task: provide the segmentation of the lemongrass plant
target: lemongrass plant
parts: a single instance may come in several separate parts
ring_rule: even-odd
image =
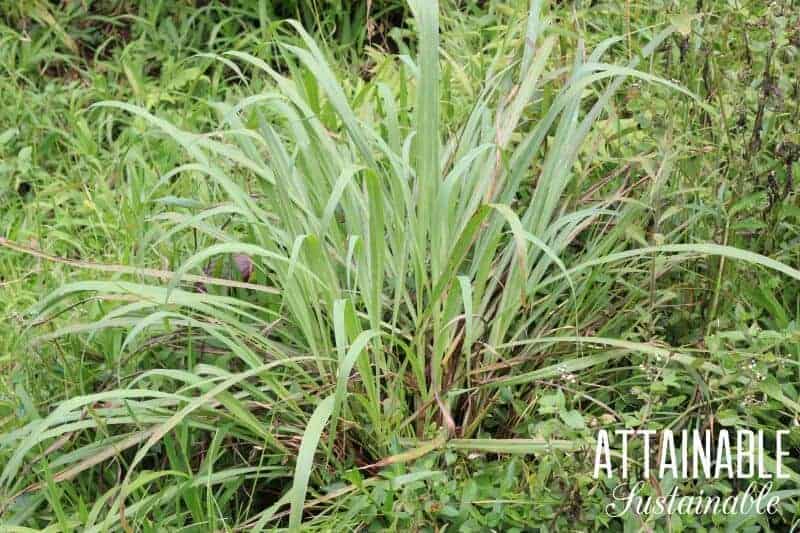
[[[592,313],[602,310],[614,280],[597,275],[598,269],[654,254],[682,258],[699,254],[718,254],[753,261],[800,279],[797,271],[761,256],[714,245],[674,244],[627,250],[618,227],[642,211],[622,209],[623,193],[586,206],[572,200],[576,162],[589,163],[584,141],[627,77],[635,77],[683,91],[680,87],[635,69],[673,30],[663,28],[628,66],[603,63],[603,56],[619,39],[606,40],[590,53],[577,49],[572,66],[560,68],[553,55],[557,37],[549,34],[535,0],[525,27],[509,41],[519,44],[515,62],[506,64],[501,51],[464,120],[447,139],[439,117],[441,80],[437,2],[413,1],[419,56],[395,60],[409,79],[400,90],[377,80],[353,95],[342,85],[314,40],[297,23],[293,26],[306,46],[284,45],[294,61],[289,78],[257,57],[236,51],[218,59],[259,70],[271,81],[268,88],[233,105],[219,104],[221,123],[213,135],[185,132],[134,105],[112,101],[99,104],[138,116],[184,149],[189,161],[163,178],[212,182],[225,202],[195,213],[167,212],[155,220],[153,245],[172,242],[188,231],[202,236],[208,245],[188,257],[165,284],[120,279],[72,283],[50,295],[35,309],[41,316],[51,313],[66,299],[88,292],[127,300],[98,321],[69,326],[37,340],[123,327],[128,332],[113,359],[119,362],[114,388],[60,402],[53,411],[0,439],[10,456],[0,475],[0,484],[19,517],[32,513],[45,501],[47,487],[84,476],[118,483],[61,523],[94,531],[129,529],[159,508],[182,509],[171,526],[203,522],[211,530],[232,526],[261,529],[281,522],[299,528],[305,508],[319,511],[355,489],[352,484],[330,491],[322,499],[306,499],[358,467],[373,475],[383,467],[408,463],[438,449],[535,454],[582,447],[578,439],[507,438],[492,420],[501,387],[524,387],[541,380],[611,365],[635,352],[715,372],[719,370],[688,355],[650,344],[587,335]],[[129,380],[120,374],[124,359],[150,336],[183,331],[186,349],[195,353],[196,364],[183,368],[148,370]],[[184,276],[212,265],[222,256],[236,256],[255,270],[247,284],[208,278],[202,287],[185,282]],[[121,469],[107,480],[102,469],[115,457]],[[42,480],[34,482],[28,464],[35,464]],[[224,217],[236,221],[229,228],[214,223]]]

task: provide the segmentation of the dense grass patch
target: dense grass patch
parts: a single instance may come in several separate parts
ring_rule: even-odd
[[[772,487],[786,495],[776,516],[611,517],[604,511],[617,481],[591,477],[597,428],[711,429],[744,427],[764,430],[772,443],[776,430],[798,426],[798,240],[795,178],[798,156],[797,16],[789,2],[738,6],[697,3],[697,14],[664,6],[597,2],[597,6],[460,2],[356,2],[298,2],[206,4],[195,13],[159,4],[93,3],[25,12],[7,7],[2,39],[4,115],[10,125],[0,136],[5,196],[2,283],[7,321],[0,338],[4,396],[0,397],[0,520],[10,528],[107,530],[352,529],[433,530],[449,523],[463,531],[729,528],[786,529],[796,515],[797,458],[785,460],[792,477]],[[723,494],[739,488],[735,481],[661,481],[646,487],[652,493],[703,488]],[[800,435],[793,428],[788,445],[796,452]]]

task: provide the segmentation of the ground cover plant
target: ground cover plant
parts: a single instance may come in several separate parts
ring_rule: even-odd
[[[783,495],[777,514],[609,516],[605,508],[619,479],[593,479],[594,436],[598,428],[712,429],[745,427],[774,432],[798,426],[798,262],[796,197],[799,17],[791,2],[676,5],[617,3],[382,2],[209,3],[195,12],[176,4],[74,3],[23,10],[4,4],[3,155],[3,274],[4,308],[0,520],[8,530],[442,530],[765,530],[788,530],[797,515],[797,459],[786,460],[792,476],[772,487]],[[735,480],[666,480],[649,485],[652,494],[703,487],[722,495],[740,489]],[[796,428],[788,437],[793,453],[800,442]]]

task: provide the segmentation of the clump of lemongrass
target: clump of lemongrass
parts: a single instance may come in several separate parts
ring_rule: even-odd
[[[639,59],[652,53],[673,29],[659,33],[628,66],[602,63],[602,57],[619,39],[607,39],[589,54],[579,49],[568,69],[554,65],[555,36],[549,35],[535,0],[519,42],[518,62],[503,66],[503,49],[468,115],[452,137],[443,140],[439,115],[441,80],[437,3],[412,1],[419,41],[417,60],[398,60],[412,80],[413,110],[401,104],[402,94],[380,82],[367,86],[355,98],[337,78],[317,44],[298,24],[294,27],[306,46],[285,45],[286,53],[297,61],[289,78],[254,56],[234,51],[220,60],[248,64],[271,79],[270,88],[232,105],[219,104],[223,121],[214,136],[185,132],[133,104],[103,102],[140,118],[185,149],[189,161],[164,178],[210,180],[225,201],[212,209],[191,214],[171,213],[159,222],[178,221],[161,236],[166,241],[190,230],[205,236],[205,247],[186,258],[168,285],[115,280],[72,283],[49,295],[36,310],[47,314],[67,298],[89,292],[128,298],[101,320],[50,333],[47,338],[119,327],[128,331],[115,357],[120,360],[145,337],[181,328],[226,357],[206,358],[191,368],[149,370],[114,389],[63,401],[49,414],[0,439],[0,446],[13,451],[0,476],[4,494],[39,491],[45,484],[30,485],[23,464],[46,457],[49,482],[69,480],[122,454],[126,468],[118,486],[107,491],[80,520],[89,532],[125,528],[158,506],[171,506],[186,498],[194,519],[217,520],[216,499],[264,484],[286,487],[267,509],[252,509],[252,495],[238,525],[261,529],[289,505],[289,526],[300,525],[309,487],[322,487],[353,467],[377,468],[412,461],[438,448],[536,454],[582,446],[578,440],[494,439],[488,421],[500,386],[517,387],[563,375],[578,377],[636,352],[695,367],[696,358],[644,343],[582,335],[588,314],[600,307],[612,281],[593,274],[598,269],[657,254],[676,260],[713,253],[752,261],[800,279],[800,272],[761,256],[715,245],[673,244],[626,251],[618,230],[604,231],[597,221],[627,220],[639,213],[618,209],[620,197],[578,208],[567,194],[588,134],[626,78],[633,77],[687,91],[635,69]],[[232,295],[211,288],[198,292],[181,278],[222,255],[249,257],[248,276],[270,290]],[[177,458],[200,441],[208,448],[202,463],[194,470]],[[167,455],[171,468],[144,468],[145,462]],[[572,346],[572,356],[549,357],[548,352],[561,345]],[[237,232],[213,224],[222,216],[235,218]],[[530,193],[530,203],[516,205],[524,188]],[[83,434],[79,445],[66,447],[67,439]],[[151,494],[148,485],[173,479]],[[223,441],[236,441],[235,450],[226,452]],[[568,249],[580,235],[580,248]],[[706,362],[701,369],[719,371]]]

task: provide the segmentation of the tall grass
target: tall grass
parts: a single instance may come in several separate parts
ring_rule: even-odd
[[[688,354],[645,343],[594,335],[595,315],[619,295],[615,286],[643,260],[656,256],[668,264],[700,255],[715,254],[751,261],[800,279],[800,272],[759,255],[711,244],[672,244],[629,250],[623,228],[643,211],[627,205],[623,190],[598,203],[580,203],[576,191],[576,167],[592,160],[586,137],[627,78],[634,77],[692,95],[674,84],[634,69],[670,35],[672,27],[657,33],[637,57],[624,67],[603,62],[604,54],[621,39],[608,39],[590,52],[579,49],[571,66],[559,66],[553,54],[557,38],[549,33],[538,2],[532,2],[529,20],[508,40],[518,45],[512,62],[500,48],[478,96],[453,135],[444,138],[438,109],[451,81],[440,72],[438,6],[434,1],[411,2],[419,42],[417,59],[397,58],[396,68],[409,79],[399,88],[374,81],[355,93],[335,75],[323,51],[299,24],[292,24],[305,46],[283,45],[292,67],[285,74],[253,55],[233,51],[223,58],[265,74],[271,87],[233,104],[219,102],[220,125],[208,135],[184,131],[141,108],[121,101],[98,104],[137,116],[184,150],[188,161],[163,178],[210,182],[224,200],[208,211],[162,213],[153,238],[167,241],[183,234],[198,235],[202,244],[163,285],[119,278],[67,284],[47,297],[33,311],[43,318],[86,293],[123,301],[100,320],[67,326],[36,341],[121,327],[127,332],[112,358],[122,367],[127,355],[160,334],[180,332],[189,367],[150,370],[128,379],[118,370],[107,390],[62,401],[52,412],[0,438],[9,455],[0,478],[15,523],[22,524],[47,502],[59,527],[84,526],[87,531],[130,530],[160,515],[162,528],[201,523],[210,530],[237,527],[300,526],[304,518],[314,523],[349,492],[376,482],[379,469],[412,462],[438,449],[532,455],[583,447],[581,439],[545,438],[510,427],[498,412],[502,388],[525,388],[543,379],[607,368],[635,352],[716,373],[719,369]],[[242,275],[261,290],[186,283],[187,273],[220,270],[223,257],[235,257]],[[82,501],[74,515],[59,511],[61,481],[106,484],[94,502]]]

